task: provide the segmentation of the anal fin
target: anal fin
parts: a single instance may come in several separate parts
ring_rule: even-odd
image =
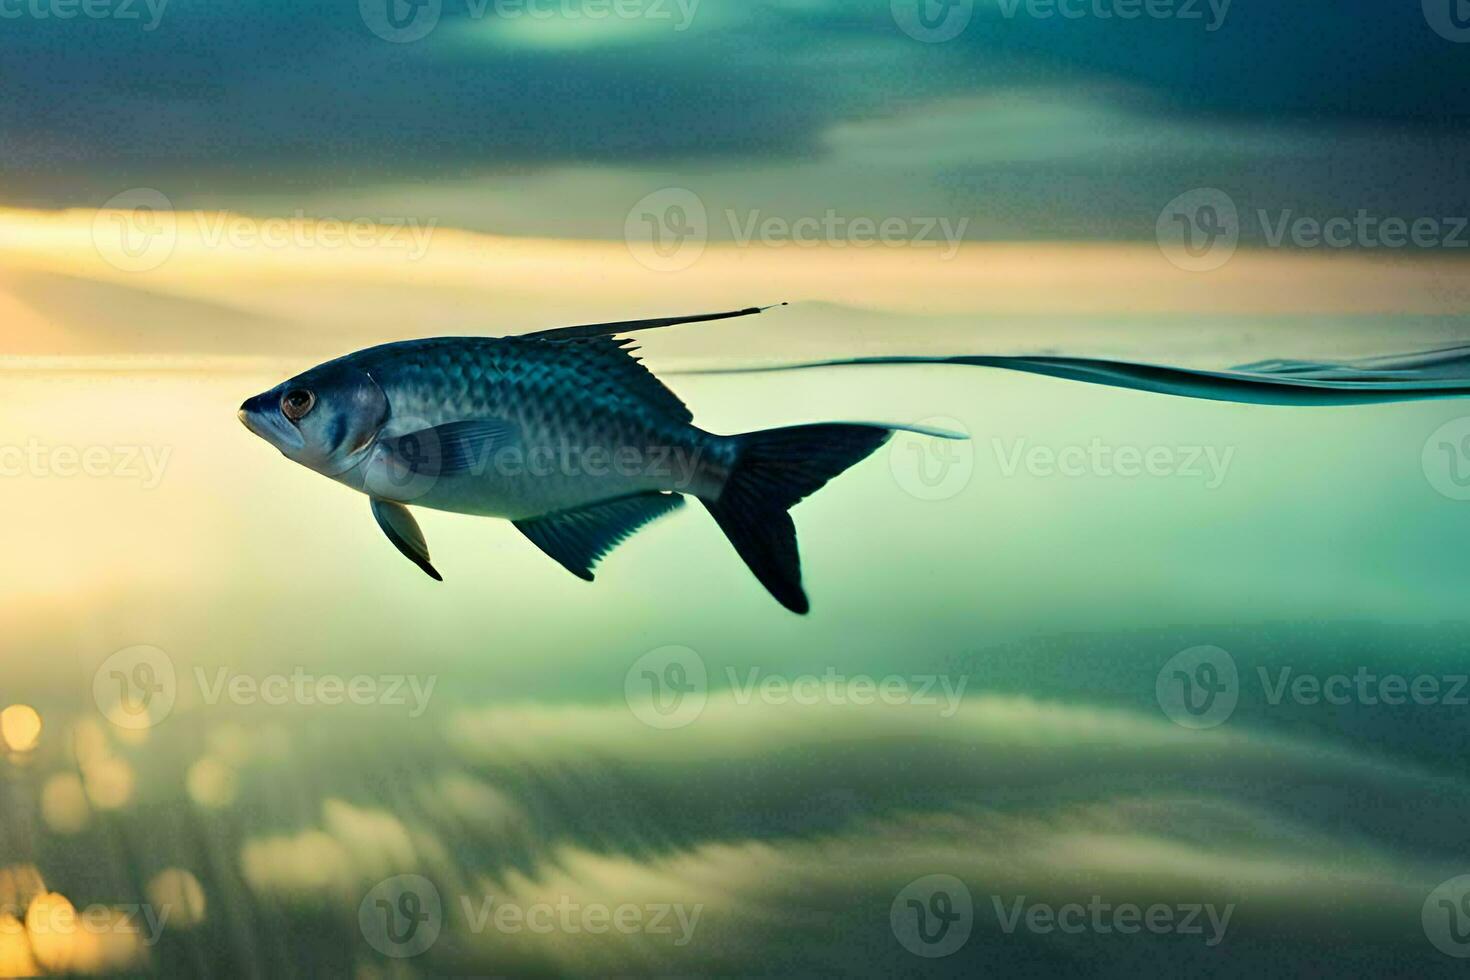
[[[614,499],[580,508],[555,512],[541,517],[512,522],[531,542],[573,574],[587,581],[592,581],[595,565],[619,544],[650,522],[681,507],[685,501],[680,494],[651,492]]]

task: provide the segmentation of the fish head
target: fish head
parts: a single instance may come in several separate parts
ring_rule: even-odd
[[[254,434],[267,441],[289,459],[331,478],[352,469],[367,457],[390,413],[388,398],[368,372],[349,363],[328,362],[246,400],[238,411],[241,422]]]

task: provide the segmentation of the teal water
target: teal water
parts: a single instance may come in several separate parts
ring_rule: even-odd
[[[251,370],[0,373],[0,446],[40,446],[39,459],[0,479],[9,557],[0,566],[6,703],[31,705],[43,724],[33,745],[21,713],[7,715],[0,869],[0,965],[12,971],[361,976],[849,973],[874,976],[1157,972],[1456,971],[1465,928],[1468,689],[1464,689],[1470,504],[1459,498],[1462,400],[1308,409],[1198,401],[963,365],[892,365],[669,379],[706,428],[730,432],[826,418],[957,424],[973,437],[958,447],[904,436],[795,509],[813,614],[795,618],[771,602],[698,507],[646,529],[610,556],[591,585],[572,579],[502,523],[430,512],[419,516],[445,584],[423,578],[382,539],[362,498],[286,462],[238,426],[233,407],[280,376]],[[97,473],[65,475],[63,447],[109,451]],[[47,893],[97,915],[94,926],[69,925]]]

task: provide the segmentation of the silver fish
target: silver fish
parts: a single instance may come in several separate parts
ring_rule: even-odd
[[[790,508],[884,444],[900,426],[863,423],[812,424],[727,436],[700,430],[682,401],[639,362],[627,332],[760,313],[754,308],[727,313],[571,327],[503,338],[461,337],[406,341],[373,347],[324,363],[245,401],[238,414],[245,426],[292,460],[369,496],[377,523],[397,549],[437,581],[425,539],[407,505],[510,520],[536,546],[575,575],[591,582],[597,561],[647,523],[682,506],[685,494],[696,497],[708,509],[752,572],[781,604],[797,614],[809,611]],[[913,429],[940,438],[964,438],[941,430]]]

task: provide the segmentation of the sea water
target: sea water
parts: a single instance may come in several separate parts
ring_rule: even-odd
[[[1316,969],[1451,971],[1470,944],[1470,855],[1465,842],[1470,504],[1467,403],[1451,400],[1339,408],[1294,408],[1197,401],[964,366],[829,367],[796,373],[667,376],[703,427],[722,432],[840,419],[930,424],[969,433],[963,444],[904,435],[794,509],[812,614],[797,618],[769,599],[698,505],[648,527],[609,556],[591,585],[574,579],[503,522],[418,511],[443,584],[425,578],[381,537],[364,498],[288,462],[238,425],[235,406],[286,373],[258,367],[82,369],[75,365],[0,372],[4,560],[0,562],[0,736],[0,973],[149,971],[174,975],[334,976],[846,973],[883,976],[1194,971],[1284,974]]]

